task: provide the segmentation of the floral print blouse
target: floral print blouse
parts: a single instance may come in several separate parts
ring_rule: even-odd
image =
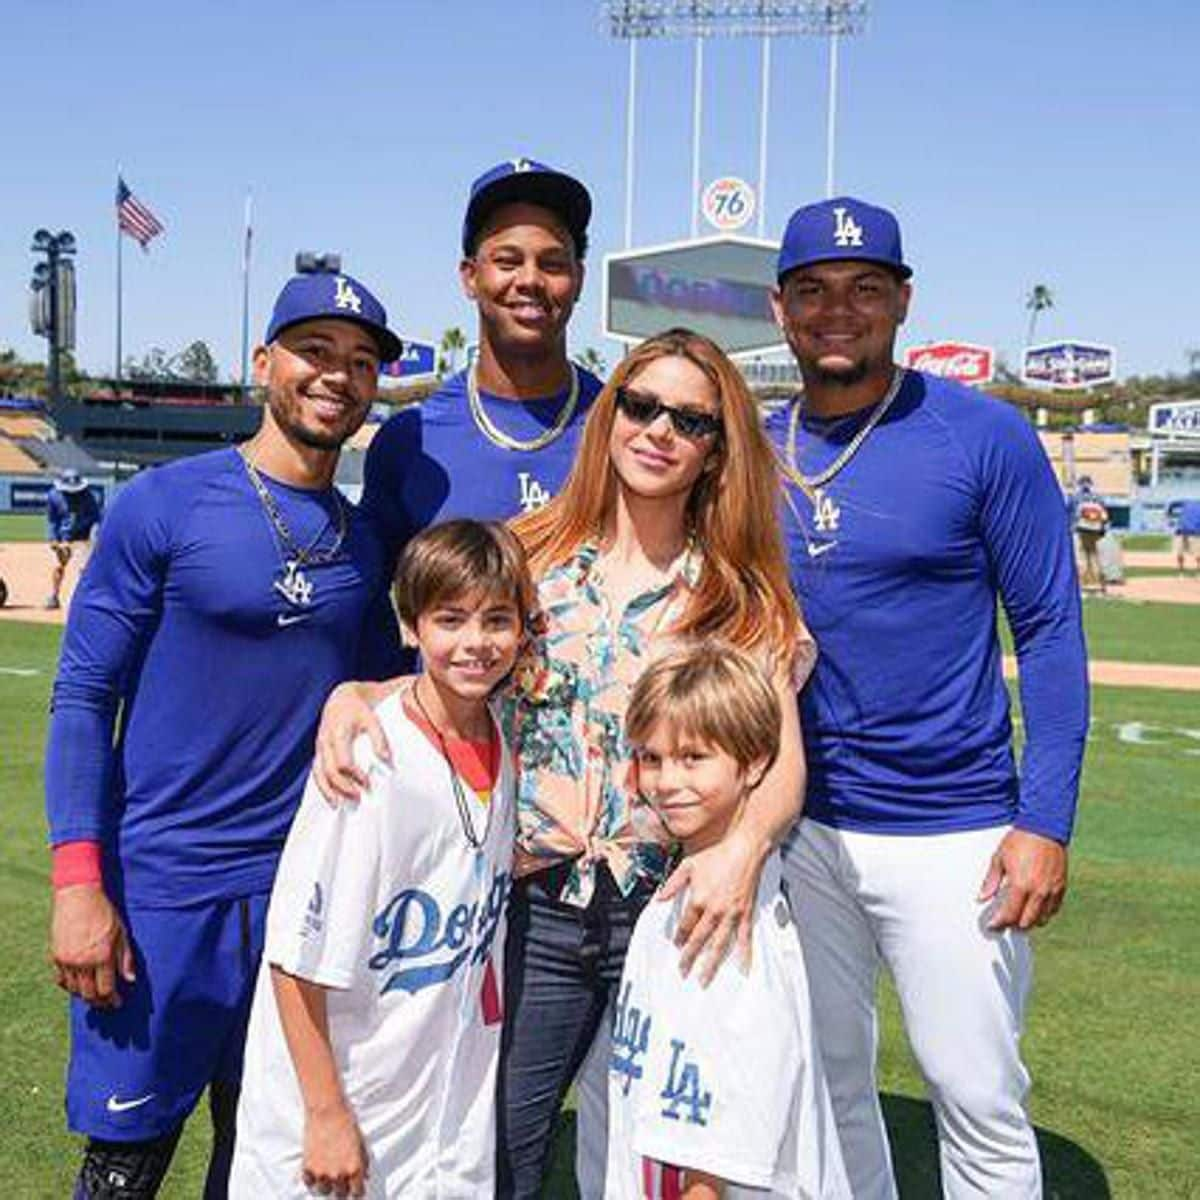
[[[569,860],[573,863],[560,899],[584,908],[594,891],[596,865],[605,861],[623,894],[628,895],[640,878],[661,879],[671,839],[650,806],[638,797],[631,776],[632,756],[623,731],[629,693],[647,663],[670,645],[669,631],[682,614],[700,574],[702,555],[691,547],[671,567],[666,585],[636,595],[619,614],[612,610],[601,583],[598,545],[587,543],[569,561],[546,572],[538,586],[538,628],[514,673],[505,712],[519,763],[517,794],[518,827],[515,872],[518,877]]]

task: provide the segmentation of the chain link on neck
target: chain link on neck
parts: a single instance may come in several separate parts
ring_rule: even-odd
[[[803,474],[796,464],[796,446],[799,423],[803,407],[798,400],[793,403],[790,415],[786,449],[781,465],[787,477],[809,495],[833,479],[852,459],[868,436],[880,422],[895,400],[906,376],[905,369],[895,368],[887,391],[863,426],[831,464],[819,472],[811,476]]]
[[[580,390],[579,372],[574,364],[570,364],[571,379],[568,396],[553,425],[535,437],[526,441],[513,437],[497,427],[484,409],[478,383],[478,363],[469,368],[467,379],[467,389],[470,412],[477,427],[494,444],[504,449],[531,452],[544,448],[559,438],[566,429],[577,407]]]

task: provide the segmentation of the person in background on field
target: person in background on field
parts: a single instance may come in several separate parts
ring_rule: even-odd
[[[820,1053],[816,1047],[805,967],[776,851],[765,864],[753,903],[753,953],[748,969],[722,969],[707,988],[669,967],[685,898],[644,908],[630,941],[616,1007],[610,1059],[608,1200],[716,1200],[751,1194],[764,1200],[851,1200]],[[709,641],[655,661],[634,684],[625,718],[626,736],[633,748],[637,788],[678,844],[683,860],[728,838],[780,749],[781,707],[770,682],[754,658],[721,643]]]
[[[329,1194],[394,1198],[493,1195],[496,1068],[500,1045],[504,920],[511,875],[514,791],[512,762],[489,706],[489,696],[512,667],[524,637],[533,591],[520,543],[503,525],[457,520],[429,528],[408,543],[399,565],[395,595],[406,638],[419,651],[424,670],[388,694],[376,713],[401,767],[392,769],[375,760],[364,737],[355,748],[371,782],[361,804],[330,806],[311,781],[285,845],[270,903],[264,952],[248,1035],[231,1193],[249,1200]]]
[[[72,558],[75,547],[89,543],[94,530],[101,520],[101,507],[93,491],[77,470],[68,467],[56,478],[47,495],[47,519],[50,548],[55,560],[51,572],[51,589],[45,604],[46,609],[55,610],[61,607],[61,592],[67,567]]]
[[[1194,574],[1200,577],[1200,500],[1184,500],[1181,505],[1175,518],[1174,537],[1177,566],[1180,577],[1184,577],[1186,556],[1190,553],[1193,558]],[[1193,545],[1193,538],[1198,540]]]
[[[377,393],[379,366],[402,349],[377,298],[350,275],[299,275],[284,285],[254,360],[255,381],[267,392],[261,428],[246,444],[182,459],[135,476],[112,504],[99,543],[72,603],[52,698],[45,776],[53,884],[51,954],[59,986],[71,994],[67,1111],[69,1128],[87,1137],[74,1200],[144,1200],[157,1194],[186,1120],[207,1088],[215,1136],[204,1196],[223,1198],[232,1155],[243,1042],[261,947],[266,905],[284,840],[302,794],[321,703],[335,683],[362,672],[392,675],[399,669],[398,640],[388,598],[384,550],[371,526],[333,485],[341,446],[361,425]]]
[[[1106,594],[1107,586],[1100,557],[1099,546],[1109,527],[1110,521],[1108,510],[1094,490],[1091,478],[1083,475],[1079,481],[1079,487],[1073,502],[1074,528],[1078,537],[1083,564],[1082,584],[1085,589],[1089,587],[1097,588],[1102,595]]]

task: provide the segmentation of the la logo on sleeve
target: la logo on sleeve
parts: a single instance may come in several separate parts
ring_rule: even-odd
[[[713,1097],[710,1091],[703,1090],[698,1065],[692,1061],[681,1061],[686,1045],[683,1041],[671,1038],[672,1053],[667,1082],[659,1095],[666,1103],[661,1111],[664,1117],[706,1127]]]

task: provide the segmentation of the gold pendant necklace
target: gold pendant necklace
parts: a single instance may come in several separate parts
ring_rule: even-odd
[[[314,585],[305,572],[305,567],[325,565],[339,557],[348,529],[347,504],[334,486],[332,492],[337,521],[332,544],[324,549],[317,549],[331,523],[328,515],[307,546],[300,547],[285,521],[276,501],[267,488],[249,452],[240,446],[237,451],[265,515],[281,558],[282,578],[276,579],[272,586],[292,607],[308,607],[313,601]]]
[[[467,389],[470,411],[477,427],[491,442],[503,449],[530,452],[541,449],[555,441],[566,429],[576,409],[580,390],[578,370],[570,364],[571,378],[569,394],[554,424],[537,436],[527,441],[515,438],[498,428],[489,417],[484,409],[478,384],[478,365],[471,366],[467,376]]]
[[[796,465],[796,443],[802,406],[798,401],[793,403],[790,416],[787,440],[786,455],[781,462],[781,467],[789,480],[810,495],[834,478],[852,459],[871,432],[880,422],[896,398],[902,386],[906,373],[903,369],[895,369],[888,390],[867,421],[830,465],[816,474],[809,476],[803,474]]]

